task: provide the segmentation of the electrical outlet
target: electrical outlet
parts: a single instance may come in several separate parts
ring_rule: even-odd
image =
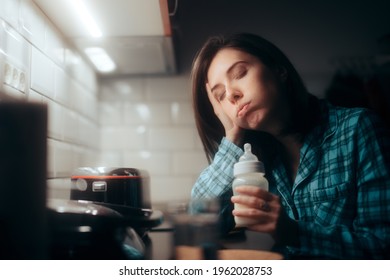
[[[23,93],[25,93],[26,89],[26,75],[24,72],[8,62],[5,62],[4,67],[4,83],[9,86]]]
[[[4,83],[10,85],[12,80],[12,73],[11,75],[12,71],[11,66],[7,63],[5,63],[4,66]]]
[[[26,80],[25,73],[21,71],[19,74],[19,80],[18,87],[17,89],[22,92],[25,93],[26,87]]]

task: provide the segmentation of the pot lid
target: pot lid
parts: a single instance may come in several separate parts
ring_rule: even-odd
[[[79,215],[95,216],[114,217],[119,218],[123,216],[116,211],[110,208],[95,204],[91,201],[79,200],[71,200],[53,199],[49,199],[47,203],[47,208],[57,213],[63,213]]]

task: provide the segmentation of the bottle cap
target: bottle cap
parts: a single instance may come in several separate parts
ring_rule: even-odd
[[[247,142],[244,146],[244,153],[240,158],[238,162],[234,165],[234,176],[245,173],[254,173],[256,172],[265,174],[264,164],[260,161],[258,161],[258,159],[251,151],[251,145]]]

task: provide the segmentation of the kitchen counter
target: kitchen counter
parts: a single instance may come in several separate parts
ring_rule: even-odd
[[[239,231],[233,232],[228,236],[220,240],[220,244],[218,244],[221,250],[219,252],[219,258],[224,259],[257,259],[280,259],[283,257],[278,254],[271,252],[270,250],[273,244],[272,238],[268,235],[255,232],[241,230]],[[150,231],[148,234],[150,240],[147,245],[147,258],[153,260],[167,260],[172,259],[174,255],[179,253],[180,255],[179,259],[200,259],[201,250],[193,247],[181,246],[174,249],[173,231],[172,227],[167,221]]]

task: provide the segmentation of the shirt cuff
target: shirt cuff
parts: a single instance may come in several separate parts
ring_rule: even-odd
[[[235,162],[236,161],[243,155],[244,151],[239,147],[225,137],[223,137],[220,144],[218,152],[219,156],[223,157],[227,155],[234,158]]]

